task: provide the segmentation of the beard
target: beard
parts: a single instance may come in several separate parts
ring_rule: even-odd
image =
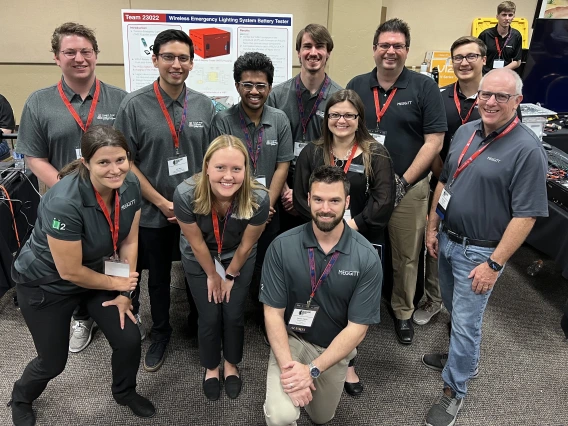
[[[331,232],[339,224],[343,221],[343,216],[345,212],[345,208],[340,215],[334,215],[333,213],[321,214],[312,214],[312,219],[315,224],[320,231],[325,232]],[[323,216],[324,217],[334,217],[334,220],[330,222],[321,222],[318,218]]]

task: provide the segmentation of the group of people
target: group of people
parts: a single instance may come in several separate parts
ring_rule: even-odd
[[[301,73],[273,88],[274,67],[269,57],[256,51],[243,54],[234,63],[234,81],[241,101],[216,115],[211,99],[184,84],[193,66],[194,50],[190,37],[181,30],[163,30],[154,40],[152,60],[160,75],[154,83],[128,94],[95,78],[98,47],[93,31],[76,23],[64,23],[53,33],[52,50],[63,75],[59,83],[30,95],[21,116],[17,148],[38,178],[51,188],[41,200],[35,229],[17,256],[12,271],[21,310],[38,352],[13,387],[11,406],[14,425],[35,425],[32,403],[65,367],[69,351],[78,353],[89,344],[96,323],[112,345],[113,397],[139,417],[154,416],[154,404],[136,392],[136,376],[146,331],[139,316],[139,277],[146,268],[152,321],[151,344],[142,362],[145,370],[154,373],[163,365],[172,331],[169,315],[172,260],[181,254],[189,305],[188,326],[198,337],[200,363],[204,369],[203,392],[210,401],[219,399],[223,382],[228,398],[238,398],[243,380],[238,367],[244,351],[244,307],[249,293],[256,306],[258,320],[270,346],[264,414],[267,425],[294,425],[303,406],[316,425],[333,419],[343,390],[354,396],[364,392],[353,361],[370,325],[379,323],[383,277],[393,276],[390,303],[395,319],[395,335],[402,345],[414,342],[413,322],[425,325],[444,305],[452,315],[449,353],[423,355],[424,365],[442,372],[443,393],[427,414],[426,425],[452,426],[467,392],[467,381],[477,374],[483,312],[502,267],[527,236],[536,217],[547,215],[545,154],[538,139],[516,116],[522,97],[522,81],[509,69],[491,70],[483,77],[489,47],[478,38],[462,36],[450,46],[457,82],[440,89],[431,78],[405,68],[410,42],[409,25],[397,18],[379,25],[373,38],[374,70],[352,79],[344,90],[324,72],[334,44],[328,29],[313,23],[300,30],[296,42]],[[429,253],[426,303],[414,308],[420,251],[425,241]],[[496,32],[510,44],[510,18],[499,20]],[[514,13],[514,3],[503,2],[497,16]],[[68,333],[70,316],[73,320],[71,342]]]

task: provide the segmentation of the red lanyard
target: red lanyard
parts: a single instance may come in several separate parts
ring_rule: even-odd
[[[156,97],[160,106],[169,128],[174,144],[176,151],[176,156],[179,152],[179,136],[185,127],[185,123],[187,115],[187,108],[189,93],[186,87],[186,94],[184,103],[183,112],[178,131],[176,131],[174,124],[171,118],[159,89],[158,81],[155,81],[153,86]]]
[[[391,92],[387,99],[386,103],[384,105],[382,111],[380,106],[378,92],[378,88],[374,86],[373,90],[375,106],[377,119],[377,123],[380,123],[382,117],[383,117],[387,110],[398,88],[394,88]]]
[[[348,170],[357,150],[358,146],[357,142],[355,142],[353,146],[347,161],[345,164],[344,169],[343,169],[346,174]],[[331,151],[331,157],[334,157],[333,151]]]
[[[464,148],[458,160],[458,167],[453,176],[452,184],[459,175],[466,168],[492,143],[503,137],[509,133],[520,122],[517,116],[502,132],[493,139],[488,142],[484,146],[479,149],[462,164],[461,164],[464,156],[472,142],[475,136],[476,132],[475,130],[474,132]]]
[[[302,98],[300,84],[300,74],[296,78],[295,84],[297,97],[297,103],[301,121],[303,136],[304,140],[307,132],[307,126],[310,120],[317,110],[324,96],[327,89],[331,82],[330,78],[326,74],[326,77],[318,95],[317,99],[310,113],[307,118],[303,116],[305,113]]]
[[[221,255],[223,246],[223,242],[226,226],[230,218],[232,211],[233,206],[232,202],[227,211],[225,218],[225,222],[223,228],[223,234],[220,234],[219,222],[217,212],[213,207],[211,212],[214,231],[215,238],[217,243],[217,249],[219,261],[221,259]]]
[[[477,104],[477,97],[475,100],[465,118],[462,118],[461,113],[461,107],[458,95],[457,88],[458,83],[455,83],[454,88],[454,100],[458,113],[459,116],[462,122],[462,125],[468,122],[472,112]]]
[[[95,112],[99,97],[100,93],[100,83],[98,79],[95,79],[95,92],[92,101],[88,116],[86,126],[68,99],[63,90],[63,87],[61,79],[58,83],[58,90],[61,98],[67,108],[77,123],[84,132],[86,132],[90,126],[94,118]]]
[[[496,35],[495,40],[496,46],[498,53],[498,58],[501,58],[502,56],[502,48],[500,47],[499,40],[499,39]],[[509,41],[511,37],[512,33],[512,29],[510,29],[509,32],[509,34],[505,41],[503,45],[503,50]]]
[[[114,221],[114,227],[110,217],[110,214],[104,201],[98,191],[93,187],[96,197],[97,201],[102,210],[109,225],[112,237],[113,245],[114,255],[117,256],[117,247],[119,231],[120,200],[119,199],[118,191],[115,191],[115,198]]]
[[[314,255],[314,251],[313,247],[308,249],[310,272],[311,290],[310,298],[307,304],[309,307],[313,298],[315,295],[315,293],[319,287],[326,279],[340,254],[339,251],[335,251],[326,267],[322,273],[318,281],[316,283],[316,271]]]

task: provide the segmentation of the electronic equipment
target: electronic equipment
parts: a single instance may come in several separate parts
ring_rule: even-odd
[[[198,28],[198,29],[189,29],[189,35],[194,44],[195,54],[204,59],[230,54],[230,40],[231,36],[230,32],[216,28]]]
[[[568,154],[555,147],[551,147],[552,149],[546,151],[548,158],[549,169],[547,175],[547,191],[548,199],[558,205],[568,210]]]

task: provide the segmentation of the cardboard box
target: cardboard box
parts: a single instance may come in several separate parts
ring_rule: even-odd
[[[199,29],[190,29],[189,35],[194,44],[195,54],[204,59],[230,54],[230,32],[216,28],[201,28]]]

